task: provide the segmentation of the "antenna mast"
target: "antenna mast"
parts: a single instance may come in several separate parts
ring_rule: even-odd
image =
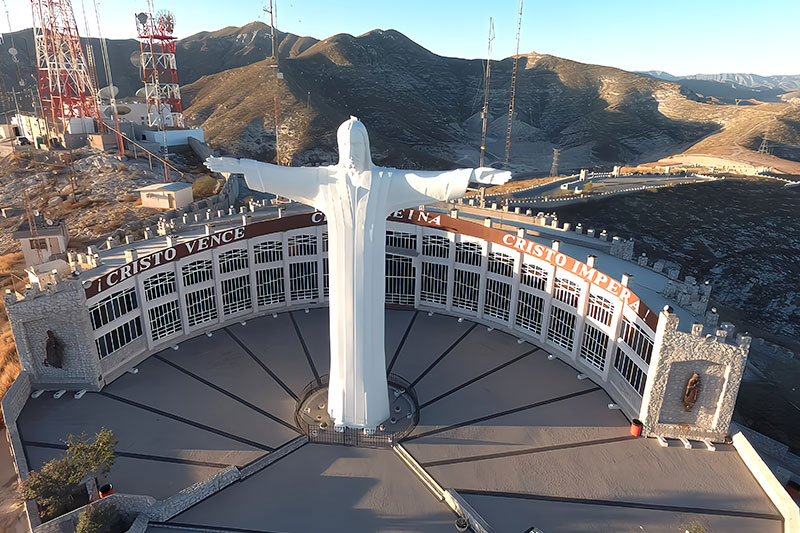
[[[31,0],[34,25],[34,35],[38,73],[39,90],[42,106],[58,130],[67,131],[71,118],[77,117],[99,119],[98,109],[86,66],[86,61],[81,46],[74,14],[70,0]]]
[[[513,58],[513,63],[511,81],[510,98],[508,118],[508,124],[505,151],[505,159],[504,168],[508,170],[511,136],[512,124],[514,111],[515,95],[515,89],[517,70],[520,41],[521,27],[523,8],[523,0],[520,0],[518,17],[518,21],[516,37],[516,45],[515,54]]]
[[[86,12],[85,1],[81,0],[81,7],[84,19],[85,43],[87,64],[87,68],[90,81],[93,87],[95,97],[99,98],[97,91],[100,89],[98,80],[93,48],[90,42],[88,17]]]
[[[279,146],[279,118],[280,114],[278,94],[278,80],[283,79],[283,75],[280,71],[279,66],[279,60],[277,50],[277,34],[275,26],[275,17],[277,8],[277,4],[276,0],[269,0],[269,7],[264,6],[263,10],[269,14],[270,24],[271,48],[273,63],[271,67],[275,69],[275,88],[273,96],[275,129],[275,149],[276,153],[275,160],[276,164],[281,165],[281,156]]]
[[[98,36],[100,41],[106,79],[108,86],[110,104],[114,122],[114,127],[116,134],[118,148],[120,156],[125,156],[124,144],[120,128],[114,89],[112,74],[106,40],[102,36],[99,11],[97,0],[93,0],[97,24]],[[87,38],[87,48],[92,58],[91,47]],[[97,95],[99,100],[99,86],[96,85]],[[95,84],[97,84],[96,71],[95,73]],[[87,24],[87,36],[88,34],[88,22]]]
[[[483,167],[484,165],[486,138],[488,111],[488,104],[490,80],[490,72],[491,62],[490,58],[492,45],[494,38],[493,20],[490,16],[489,25],[489,33],[486,65],[484,85],[484,103],[482,111],[482,134],[480,160],[479,166]]]

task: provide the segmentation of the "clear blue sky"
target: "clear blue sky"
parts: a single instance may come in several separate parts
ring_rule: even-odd
[[[629,70],[663,70],[678,75],[699,73],[740,72],[763,74],[800,74],[800,59],[797,24],[800,19],[800,0],[779,0],[757,2],[737,0],[572,0],[560,1],[526,0],[524,8],[520,51],[546,53],[583,62],[614,66]],[[277,7],[277,27],[281,30],[322,39],[337,33],[360,34],[376,28],[397,30],[439,55],[473,58],[486,56],[489,17],[493,17],[496,36],[491,57],[498,59],[514,53],[518,0],[453,1],[279,0]],[[240,26],[254,20],[265,21],[264,2],[256,0],[173,0],[169,2],[154,0],[156,11],[167,8],[175,13],[177,37],[185,37],[200,31],[210,31],[230,25]],[[130,38],[134,33],[133,13],[146,9],[146,0],[99,0],[103,35],[108,38]],[[32,26],[29,0],[5,0],[9,3],[12,29],[17,30]],[[80,32],[85,33],[80,0],[72,0]],[[90,14],[90,34],[97,34],[92,0],[83,0]],[[8,32],[5,20],[1,27]]]

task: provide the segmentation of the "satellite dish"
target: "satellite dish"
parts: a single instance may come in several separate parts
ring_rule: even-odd
[[[141,67],[141,52],[138,50],[134,50],[131,54],[129,59],[131,63],[134,67],[139,68]]]
[[[131,113],[132,109],[128,106],[124,105],[119,105],[115,105],[118,116],[123,116]],[[114,106],[109,106],[104,109],[103,114],[107,117],[111,117],[113,114]]]
[[[123,105],[117,105],[116,107],[118,116],[128,115],[132,111],[130,107]],[[109,106],[104,109],[103,114],[104,116],[109,117],[113,116],[113,106]]]
[[[101,99],[110,99],[117,96],[119,92],[119,88],[113,85],[111,86],[107,86],[102,88],[98,91],[97,96]]]
[[[136,91],[135,96],[142,98],[145,98],[146,96],[146,89],[144,86]]]
[[[16,48],[12,47],[10,47],[8,51],[8,52],[11,56],[15,56],[18,54],[18,50]]]
[[[169,35],[173,34],[175,23],[175,18],[173,13],[167,10],[160,10],[155,16],[157,28],[163,33]]]
[[[54,221],[50,219],[46,219],[45,221],[46,225],[51,226],[54,224]]]
[[[141,24],[144,25],[147,23],[148,17],[149,19],[148,14],[144,12],[139,12],[136,16],[137,21]]]

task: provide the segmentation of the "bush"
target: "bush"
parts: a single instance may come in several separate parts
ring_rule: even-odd
[[[115,506],[109,505],[96,504],[89,506],[80,514],[75,533],[112,533],[119,530],[120,520],[119,514]]]
[[[41,517],[44,521],[57,517],[86,503],[86,493],[80,485],[81,480],[90,472],[107,473],[113,464],[115,457],[114,450],[116,442],[111,431],[103,428],[92,443],[85,433],[78,436],[70,435],[66,440],[67,450],[65,455],[45,463],[39,472],[32,471],[29,477],[18,486],[21,498],[35,500],[39,506]]]
[[[193,184],[192,187],[193,196],[195,200],[203,199],[213,195],[218,186],[217,180],[210,176],[205,175],[196,179]]]

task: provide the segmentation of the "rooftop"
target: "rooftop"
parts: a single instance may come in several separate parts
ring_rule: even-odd
[[[149,185],[136,189],[136,191],[155,191],[159,190],[164,191],[177,191],[192,187],[192,184],[184,182],[172,182],[168,183],[158,183]]]
[[[63,219],[48,219],[41,215],[36,215],[32,216],[33,226],[32,232],[30,220],[26,217],[22,217],[21,222],[14,231],[12,236],[15,239],[52,236],[62,235],[66,233],[66,225]]]
[[[782,519],[732,447],[718,444],[716,452],[676,445],[662,449],[654,439],[628,437],[629,422],[621,411],[608,409],[609,395],[589,379],[578,380],[576,370],[531,344],[519,344],[514,336],[454,317],[416,311],[388,310],[386,318],[386,369],[412,383],[420,403],[420,423],[402,444],[443,487],[456,489],[498,531],[524,531],[534,525],[547,532],[675,531],[697,520],[715,532],[781,532]],[[79,400],[68,394],[56,401],[50,393],[28,401],[17,423],[31,469],[62,453],[67,434],[111,428],[118,440],[118,458],[107,479],[118,493],[147,494],[161,500],[232,465],[243,468],[300,436],[293,423],[298,394],[309,382],[329,371],[328,309],[320,308],[265,316],[184,341],[177,350],[167,349],[138,364],[138,373],[124,375],[98,393],[88,393]],[[198,503],[163,524],[150,524],[150,532],[210,529],[217,531],[452,531],[455,518],[390,450],[308,444]]]

